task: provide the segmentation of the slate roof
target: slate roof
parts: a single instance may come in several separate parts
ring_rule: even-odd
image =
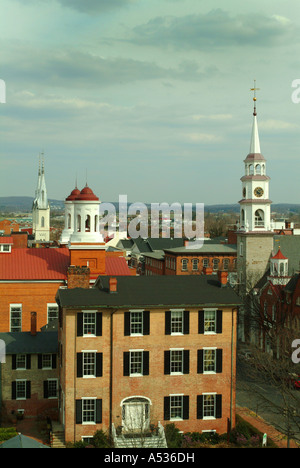
[[[0,449],[10,448],[45,448],[47,449],[51,447],[44,445],[36,440],[21,434],[18,434],[18,435],[0,444]]]
[[[55,354],[58,352],[58,335],[57,331],[48,331],[44,332],[39,332],[33,337],[30,332],[14,332],[0,333],[0,340],[3,340],[5,343],[5,348],[6,354],[40,354],[44,353]]]
[[[213,307],[217,305],[237,306],[241,304],[241,300],[235,292],[230,286],[221,287],[216,275],[197,275],[193,276],[122,276],[117,279],[117,293],[109,293],[109,276],[99,276],[94,287],[90,289],[75,288],[73,289],[59,289],[56,297],[57,301],[62,307],[85,308],[100,308],[121,307],[132,308],[136,307],[189,306],[202,306]]]
[[[235,245],[224,244],[214,243],[206,243],[204,242],[203,246],[199,248],[193,249],[192,248],[180,247],[168,249],[164,249],[166,253],[179,254],[177,255],[184,254],[195,254],[195,253],[199,254],[203,253],[204,254],[236,254],[237,250],[237,246]]]

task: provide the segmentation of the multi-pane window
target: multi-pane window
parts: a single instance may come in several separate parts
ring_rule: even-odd
[[[96,314],[93,312],[90,313],[86,312],[83,315],[83,334],[86,335],[95,335],[96,333]]]
[[[214,418],[215,416],[215,409],[216,395],[214,394],[204,394],[203,397],[203,418]]]
[[[214,258],[213,261],[213,270],[215,271],[219,269],[219,260],[218,258]]]
[[[16,399],[26,399],[26,380],[17,380],[16,383]]]
[[[182,333],[183,333],[183,311],[171,311],[171,334]]]
[[[225,270],[227,271],[229,267],[229,260],[228,258],[224,258],[223,261],[223,266],[224,270]]]
[[[16,369],[20,370],[25,369],[26,369],[26,355],[24,354],[18,354],[16,357]]]
[[[130,351],[130,375],[142,375],[143,373],[143,351]]]
[[[181,262],[182,267],[182,271],[187,271],[188,269],[188,259],[182,259]]]
[[[216,331],[216,310],[207,310],[205,311],[204,312],[204,332],[207,333],[215,333]]]
[[[10,307],[10,331],[13,332],[21,332],[22,330],[22,305],[20,304],[11,304]]]
[[[52,354],[43,354],[42,357],[42,368],[45,369],[52,369]]]
[[[205,268],[209,266],[209,259],[208,258],[204,258],[203,261],[203,267]]]
[[[173,373],[182,373],[183,371],[183,350],[170,350],[170,372]]]
[[[192,262],[192,269],[193,271],[197,271],[198,270],[198,266],[199,260],[197,259],[193,259]]]
[[[91,423],[95,422],[95,421],[96,399],[83,399],[82,402],[82,422],[85,423]]]
[[[183,399],[182,395],[172,395],[174,396],[170,396],[170,418],[173,419],[182,419],[183,415]]]
[[[95,376],[96,374],[96,353],[94,352],[84,352],[83,355],[83,376]]]
[[[58,319],[58,305],[56,304],[47,304],[47,311],[48,323],[57,319]]]
[[[204,349],[203,352],[203,369],[204,373],[215,372],[216,370],[216,349]]]
[[[58,390],[57,379],[50,379],[47,381],[48,393],[48,398],[57,398],[58,396]]]
[[[133,335],[139,335],[143,334],[143,312],[141,311],[137,311],[139,312],[131,312],[130,315],[130,334]]]

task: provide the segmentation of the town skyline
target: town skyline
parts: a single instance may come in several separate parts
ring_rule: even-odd
[[[253,94],[250,90],[256,79],[258,126],[262,153],[267,161],[267,173],[270,177],[270,197],[273,203],[298,203],[299,143],[299,105],[292,100],[293,82],[298,79],[297,50],[300,41],[299,32],[300,17],[295,0],[278,5],[268,1],[240,5],[236,0],[224,4],[219,0],[204,2],[169,0],[162,3],[155,0],[150,5],[142,0],[89,1],[85,2],[4,0],[0,22],[3,54],[0,78],[6,82],[6,103],[0,106],[1,127],[0,131],[1,187],[0,196],[34,196],[37,180],[39,154],[44,153],[46,181],[49,199],[65,200],[76,184],[81,190],[87,182],[102,201],[117,200],[120,194],[127,194],[128,200],[145,203],[160,202],[174,203],[235,204],[241,199],[241,178],[244,174],[244,161],[249,151],[253,115]]]

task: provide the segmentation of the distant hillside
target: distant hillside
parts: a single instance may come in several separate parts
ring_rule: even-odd
[[[0,211],[5,213],[14,212],[18,213],[31,212],[32,209],[33,197],[15,197],[0,197]],[[290,214],[300,214],[300,204],[288,203],[282,204],[271,204],[272,212],[276,212],[279,216],[282,215],[288,216]],[[240,208],[238,204],[216,204],[214,205],[205,205],[205,212],[216,213],[239,213]],[[64,209],[64,201],[58,200],[50,199],[50,206],[54,209]],[[115,206],[118,210],[118,202],[112,202]],[[150,208],[150,203],[145,205]],[[130,205],[131,201],[127,204]]]

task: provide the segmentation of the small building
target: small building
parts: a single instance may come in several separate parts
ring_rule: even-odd
[[[2,420],[14,418],[18,416],[27,417],[50,417],[57,420],[58,398],[58,371],[57,367],[58,357],[58,338],[57,329],[50,328],[49,330],[46,328],[41,331],[37,331],[36,324],[36,313],[32,312],[31,332],[7,333],[0,333],[0,339],[5,345],[5,362],[0,365],[1,412]]]

